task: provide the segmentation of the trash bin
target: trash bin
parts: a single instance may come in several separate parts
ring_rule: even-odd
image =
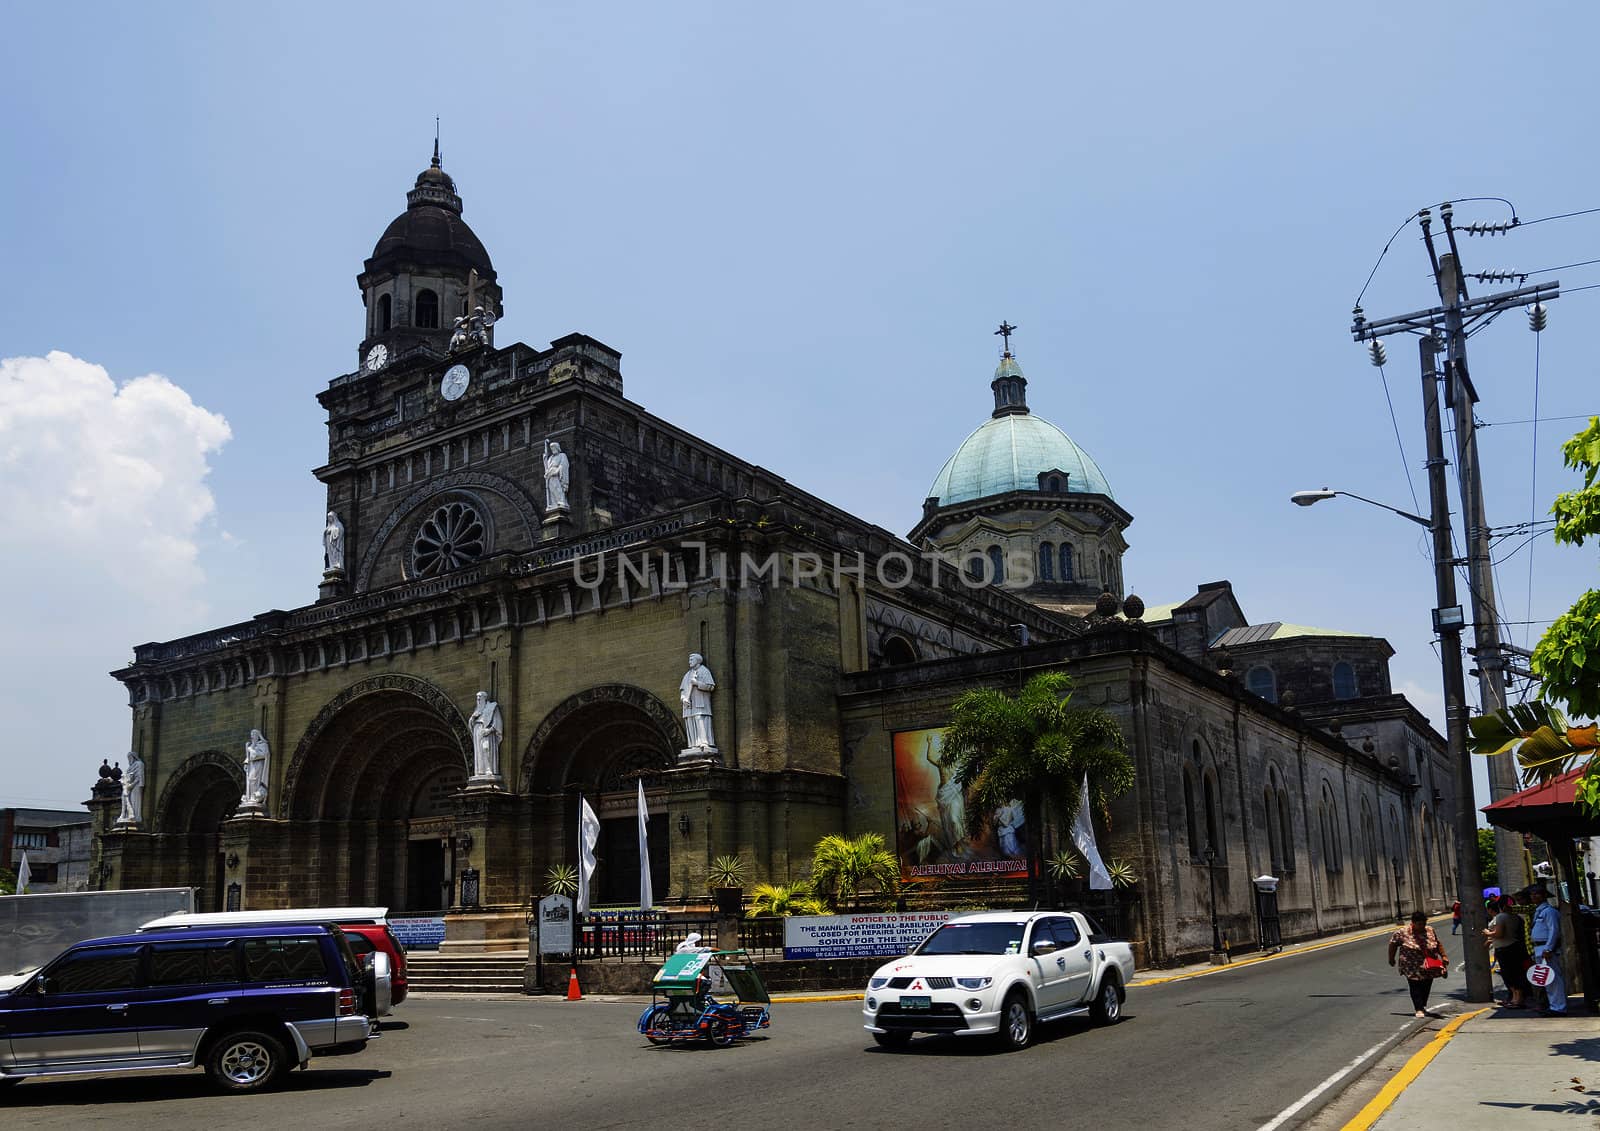
[[[1258,948],[1264,951],[1282,948],[1281,933],[1276,891],[1280,878],[1264,874],[1254,878],[1252,882],[1255,890]]]

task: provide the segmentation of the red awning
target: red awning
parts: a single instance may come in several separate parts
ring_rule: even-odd
[[[1515,831],[1532,833],[1547,839],[1560,836],[1577,837],[1600,836],[1600,818],[1583,813],[1575,804],[1576,783],[1586,771],[1586,764],[1566,772],[1545,783],[1523,790],[1483,807],[1482,811],[1490,824]]]

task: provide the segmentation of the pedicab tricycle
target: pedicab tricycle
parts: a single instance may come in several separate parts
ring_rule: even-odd
[[[741,1038],[748,1038],[770,1025],[770,997],[748,953],[743,950],[706,950],[673,953],[654,976],[652,1002],[639,1017],[638,1029],[653,1045],[702,1040],[722,1048]]]

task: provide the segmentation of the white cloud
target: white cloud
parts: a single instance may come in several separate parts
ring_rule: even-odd
[[[54,350],[46,357],[0,358],[0,523],[6,531],[0,562],[11,575],[48,580],[62,566],[82,580],[93,579],[123,592],[149,596],[156,586],[170,593],[191,592],[203,579],[196,561],[195,533],[215,507],[204,481],[210,470],[207,458],[232,437],[225,419],[194,404],[186,392],[158,374],[137,377],[118,388],[104,368]],[[81,601],[84,593],[60,594]]]
[[[207,483],[211,458],[232,436],[226,419],[195,404],[189,394],[161,375],[144,375],[118,385],[103,367],[54,350],[45,357],[0,358],[0,572],[8,607],[0,642],[0,794],[63,801],[90,783],[100,756],[127,747],[127,700],[105,673],[131,659],[131,645],[175,626],[199,624],[207,608],[198,539],[216,507]]]

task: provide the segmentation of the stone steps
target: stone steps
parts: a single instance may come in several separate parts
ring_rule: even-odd
[[[472,955],[450,955],[446,956],[415,953],[407,955],[408,993],[480,993],[485,994],[522,993],[524,988],[524,970],[527,960],[526,953],[509,952]]]

